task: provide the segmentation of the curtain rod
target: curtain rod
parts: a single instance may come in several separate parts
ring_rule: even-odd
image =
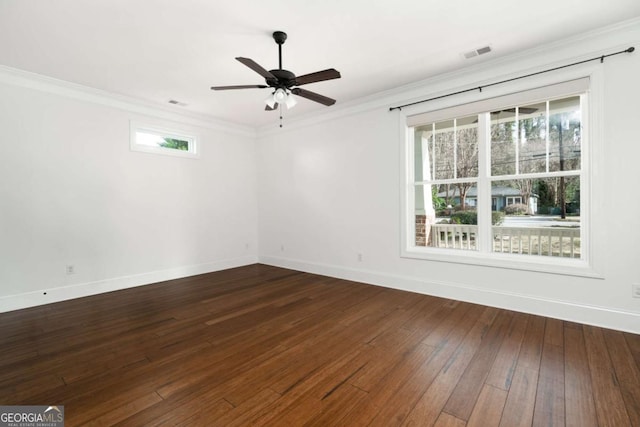
[[[597,60],[603,63],[605,58],[624,53],[632,53],[636,49],[632,46],[624,50],[609,54],[577,62],[533,73],[496,82],[459,91],[450,93],[443,95],[402,105],[389,108],[389,111],[397,110],[401,110],[402,108],[447,97],[478,90],[481,93],[483,88],[485,88],[513,81],[561,69]]]

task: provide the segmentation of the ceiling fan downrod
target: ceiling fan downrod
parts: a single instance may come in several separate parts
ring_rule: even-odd
[[[276,31],[273,33],[273,37],[275,41],[278,45],[279,55],[279,69],[281,70],[283,69],[282,62],[282,46],[286,40],[288,35],[284,32],[280,31]]]

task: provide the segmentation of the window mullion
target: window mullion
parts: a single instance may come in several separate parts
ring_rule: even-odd
[[[490,178],[491,164],[490,154],[491,150],[491,134],[490,113],[483,113],[478,115],[478,176],[477,189],[478,193],[477,202],[478,224],[478,237],[477,247],[480,252],[490,253],[492,249],[491,210],[491,182]]]
[[[435,146],[436,134],[435,123],[432,124],[431,143],[432,167],[430,173],[430,179],[435,180],[436,176],[436,151]]]
[[[519,176],[520,170],[519,172],[520,160],[520,134],[519,111],[519,107],[515,107],[515,136],[514,140],[515,146],[515,174]]]
[[[550,153],[550,138],[549,134],[550,130],[549,119],[549,101],[546,101],[545,122],[545,137],[546,151],[545,155],[546,163],[546,172],[548,173],[549,171]]]
[[[457,178],[457,151],[458,153],[457,144],[457,119],[454,119],[453,124],[453,178]]]

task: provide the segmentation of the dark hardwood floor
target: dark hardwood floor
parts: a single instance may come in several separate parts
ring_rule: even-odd
[[[255,265],[34,308],[0,314],[0,404],[65,405],[66,425],[187,426],[305,425],[324,426],[532,426],[640,426],[640,336],[610,330],[261,265]]]

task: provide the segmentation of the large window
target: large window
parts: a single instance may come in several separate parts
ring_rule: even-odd
[[[585,170],[584,155],[589,148],[586,142],[588,78],[565,83],[408,117],[405,224],[407,229],[406,252],[415,255],[447,255],[451,257],[514,260],[537,263],[565,264],[585,261],[586,232],[584,218],[589,216],[581,197],[590,182]]]

